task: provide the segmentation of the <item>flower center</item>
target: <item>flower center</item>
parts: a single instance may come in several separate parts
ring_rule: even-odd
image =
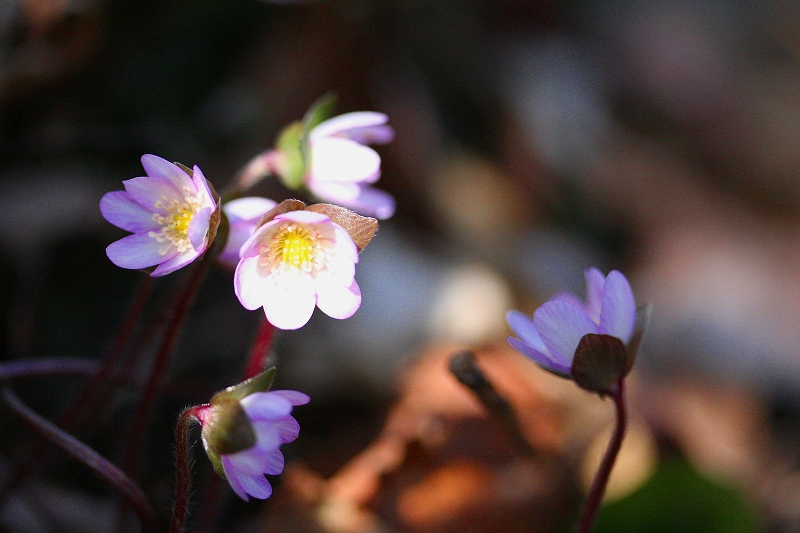
[[[168,211],[166,217],[158,213],[153,214],[153,220],[161,226],[160,231],[150,231],[147,235],[161,243],[167,244],[158,251],[162,256],[167,254],[173,246],[181,253],[194,249],[188,237],[189,227],[194,216],[200,208],[201,200],[190,191],[189,187],[183,187],[184,201],[180,202],[176,199],[171,200],[164,196],[154,204],[155,208]]]
[[[315,228],[291,222],[285,222],[279,229],[270,241],[261,244],[259,264],[268,268],[273,273],[279,273],[285,271],[292,271],[296,273],[309,273],[321,269],[324,265],[326,253],[320,242],[321,234]]]

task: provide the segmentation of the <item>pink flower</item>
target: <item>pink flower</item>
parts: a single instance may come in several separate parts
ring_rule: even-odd
[[[361,305],[361,291],[354,278],[355,265],[358,261],[358,250],[348,232],[322,213],[304,210],[296,210],[281,214],[257,229],[240,249],[241,258],[234,276],[235,293],[244,307],[253,310],[263,307],[267,318],[272,324],[281,329],[297,329],[308,323],[315,305],[332,318],[343,319],[352,316]]]
[[[309,134],[310,165],[305,180],[310,191],[321,200],[349,208],[361,214],[382,219],[391,217],[395,209],[395,201],[391,195],[368,185],[376,182],[380,176],[380,156],[372,149],[365,145],[369,143],[381,144],[389,142],[394,138],[394,130],[386,124],[388,117],[382,113],[372,112],[353,112],[337,116],[324,121],[312,129]]]
[[[238,264],[240,248],[253,233],[264,215],[277,205],[275,201],[260,197],[243,197],[223,204],[222,208],[229,221],[229,231],[227,241],[224,248],[217,258],[224,264],[233,268]]]
[[[272,487],[263,474],[278,475],[284,470],[284,457],[279,447],[297,439],[300,428],[298,423],[291,415],[293,407],[308,403],[309,397],[302,393],[290,390],[276,390],[265,392],[254,392],[238,401],[238,406],[231,408],[231,400],[201,407],[197,411],[197,416],[202,425],[202,440],[207,453],[213,462],[220,466],[232,489],[243,500],[248,501],[250,496],[260,499],[267,499],[272,493]],[[244,449],[239,449],[238,440],[248,441]],[[233,416],[244,411],[244,417]],[[237,451],[228,451],[231,446]]]
[[[150,275],[156,277],[168,274],[190,263],[206,251],[208,246],[212,215],[218,206],[201,170],[195,165],[191,175],[175,164],[154,155],[143,155],[141,161],[147,176],[122,181],[126,191],[116,191],[105,194],[100,202],[101,213],[111,224],[133,233],[108,246],[106,251],[109,258],[115,265],[130,269],[141,269],[158,265]]]

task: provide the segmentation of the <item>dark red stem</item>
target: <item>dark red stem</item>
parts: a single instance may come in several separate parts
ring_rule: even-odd
[[[244,372],[243,379],[248,379],[257,375],[265,370],[274,334],[275,328],[262,314],[259,328],[250,350]]]
[[[139,468],[140,454],[142,446],[146,439],[146,429],[149,424],[158,394],[162,388],[166,379],[166,373],[176,348],[191,307],[203,278],[211,262],[203,259],[194,262],[188,277],[178,293],[167,327],[165,335],[157,352],[153,366],[143,392],[141,401],[134,417],[133,427],[129,435],[128,446],[123,465],[126,473],[135,479]]]
[[[114,487],[116,491],[128,501],[138,515],[144,532],[155,532],[157,528],[154,511],[138,486],[116,466],[84,443],[76,439],[36,413],[23,403],[9,387],[3,387],[1,392],[3,399],[12,411],[16,414],[32,429],[42,437],[88,467],[102,479]]]
[[[194,423],[198,422],[197,411],[204,406],[196,406],[185,409],[180,415],[176,427],[176,468],[175,497],[170,528],[170,533],[183,533],[185,529],[186,519],[188,515],[188,504],[191,491],[191,477],[192,457],[190,440],[191,436],[191,429]]]
[[[584,507],[578,528],[578,533],[589,533],[593,528],[598,510],[602,501],[610,475],[623,441],[627,424],[627,416],[624,393],[624,379],[619,379],[617,390],[612,396],[616,410],[616,425],[607,449],[594,479]]]

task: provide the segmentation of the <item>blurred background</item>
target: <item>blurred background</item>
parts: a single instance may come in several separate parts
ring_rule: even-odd
[[[147,152],[200,168],[218,189],[327,90],[338,94],[337,112],[372,110],[388,114],[397,139],[378,149],[384,165],[379,186],[396,197],[398,209],[361,256],[357,276],[364,298],[361,310],[346,322],[316,312],[307,328],[278,334],[271,358],[278,366],[278,386],[309,392],[313,403],[295,411],[303,429],[297,442],[284,448],[290,464],[267,502],[244,504],[213,484],[208,461],[200,454],[193,526],[197,531],[421,532],[568,531],[612,419],[611,405],[545,373],[507,347],[504,312],[514,307],[529,312],[559,290],[583,294],[583,268],[621,269],[631,280],[638,303],[654,303],[653,319],[631,382],[632,425],[597,531],[800,531],[800,42],[800,4],[786,1],[712,1],[341,0],[269,3],[259,0],[0,0],[0,308],[3,361],[30,356],[101,357],[111,343],[142,274],[117,268],[105,257],[104,247],[125,233],[101,219],[99,197],[143,172],[138,158]],[[148,441],[141,485],[164,519],[171,499],[173,423],[179,409],[237,381],[260,316],[242,309],[232,292],[231,273],[217,268],[208,276],[190,318]],[[14,466],[36,439],[0,407],[0,532],[113,531],[117,515],[112,492],[73,461],[54,455],[35,473],[12,485]],[[505,431],[447,371],[448,356],[463,348],[476,349],[478,362],[519,415],[530,450],[520,454]],[[122,386],[82,437],[110,459],[118,459],[119,437],[135,407],[135,388]],[[52,418],[76,395],[80,379],[46,379],[15,382],[15,390],[40,413]],[[156,317],[181,272],[159,281],[147,312]],[[279,201],[295,195],[270,179],[253,191]],[[145,362],[131,369],[131,383],[147,368]]]

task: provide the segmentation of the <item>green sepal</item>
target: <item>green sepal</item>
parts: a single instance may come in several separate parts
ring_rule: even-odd
[[[627,375],[630,371],[638,354],[645,331],[649,322],[653,306],[652,304],[646,304],[637,308],[633,333],[627,345],[627,365],[625,374]]]
[[[227,478],[220,458],[218,454],[207,448],[206,452],[209,459],[215,472],[221,477],[227,481]]]
[[[231,454],[245,450],[255,445],[256,441],[256,434],[251,422],[240,402],[236,399],[228,397],[220,399],[212,403],[213,419],[203,426],[202,435],[207,448],[218,455]]]
[[[571,375],[576,384],[586,390],[602,394],[615,394],[618,390],[619,382],[628,373],[628,350],[620,339],[610,335],[589,333],[582,337],[576,349],[571,368]]]
[[[284,156],[278,171],[278,176],[286,187],[293,190],[297,190],[303,187],[306,170],[306,160],[302,146],[304,134],[304,125],[300,121],[296,121],[286,126],[279,134],[276,143],[276,148]]]
[[[306,134],[321,123],[331,117],[337,100],[336,94],[332,92],[328,92],[316,100],[308,109],[303,118],[303,124]]]
[[[218,392],[212,397],[209,403],[214,406],[218,402],[229,399],[233,399],[239,401],[256,392],[265,392],[269,390],[273,383],[276,371],[276,367],[272,366],[259,374],[240,383]]]

